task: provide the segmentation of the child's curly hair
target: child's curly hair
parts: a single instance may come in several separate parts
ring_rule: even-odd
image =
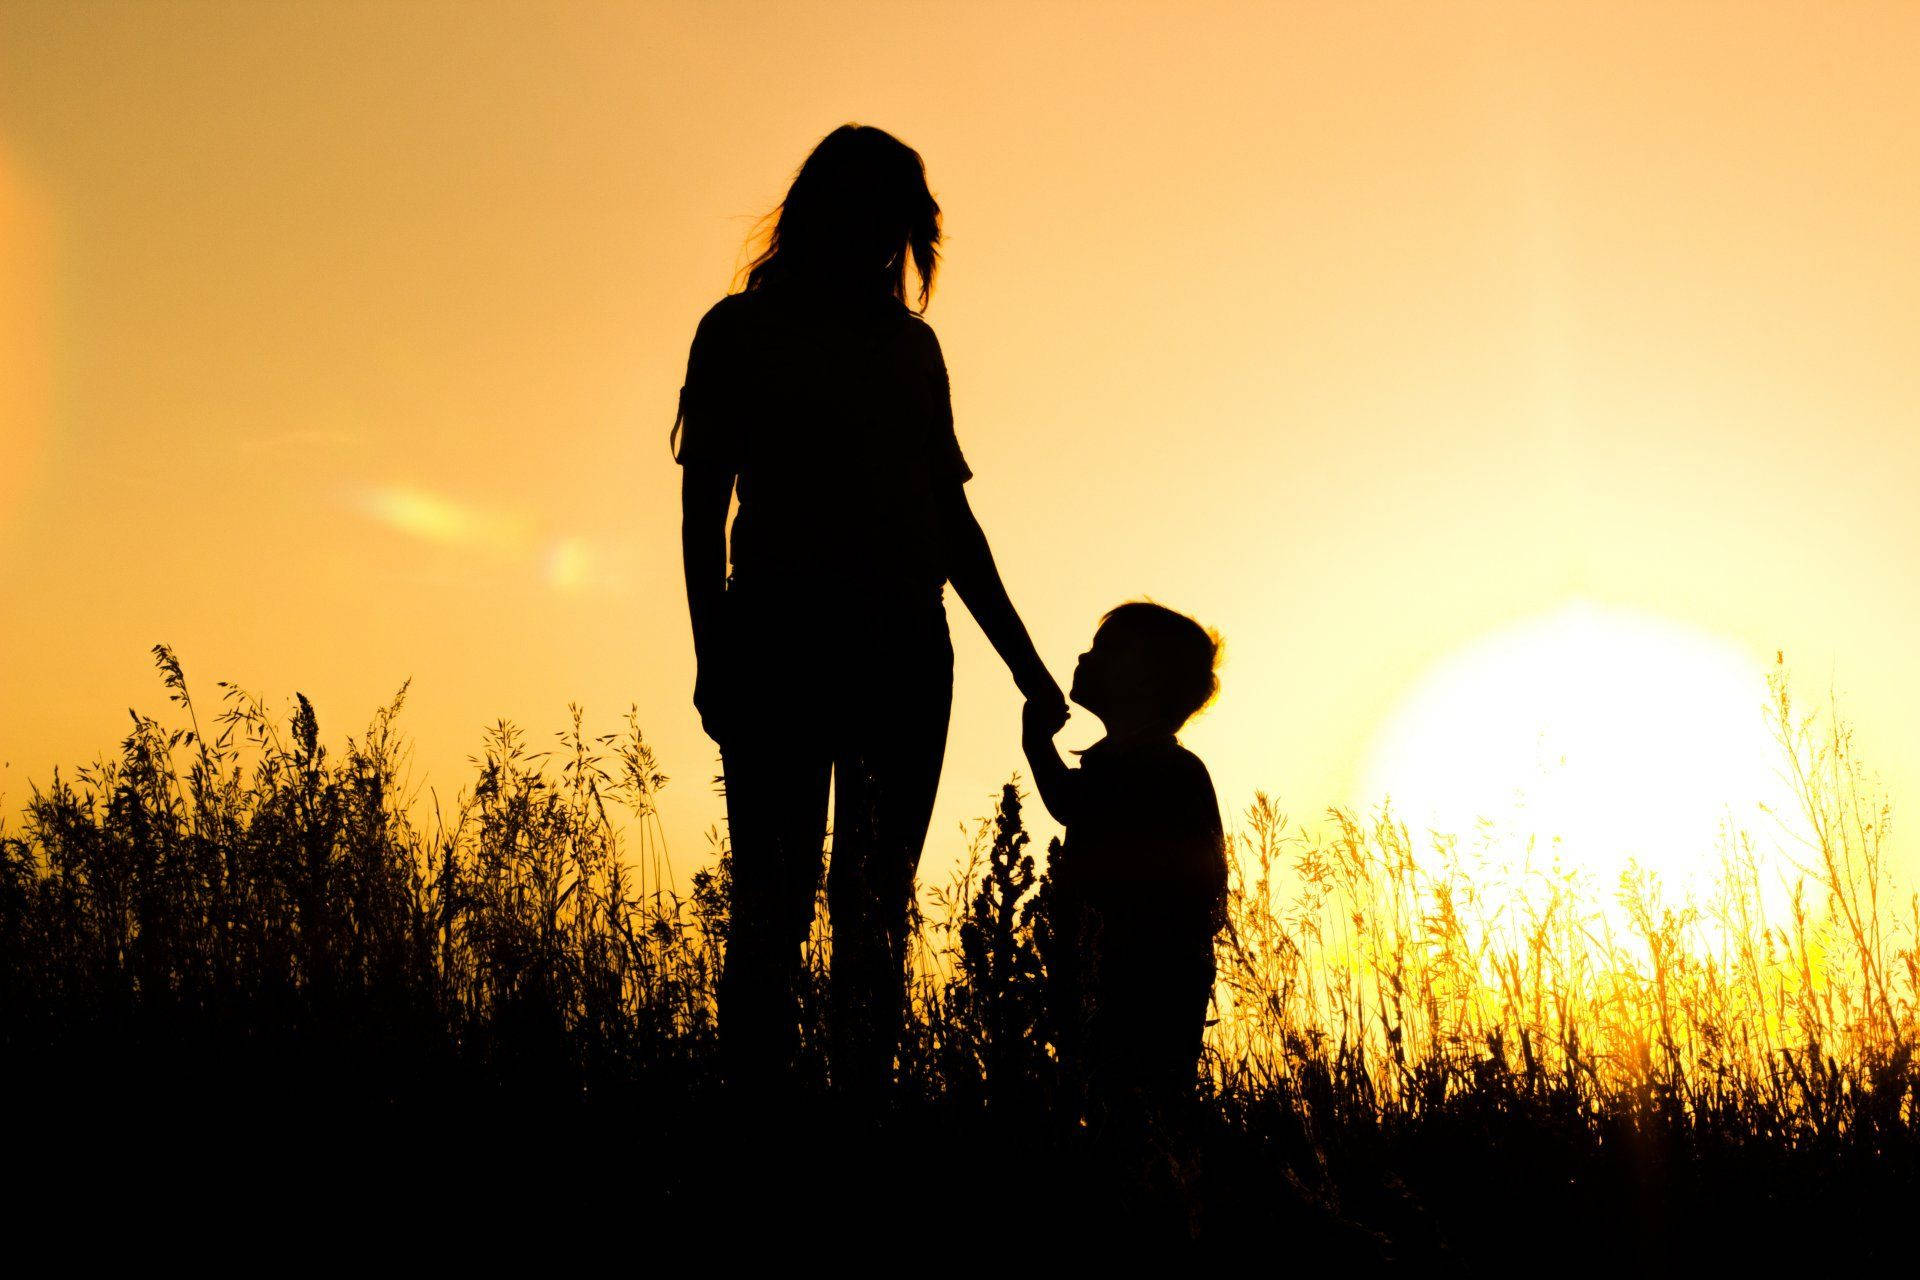
[[[1176,731],[1214,699],[1219,688],[1217,669],[1224,644],[1217,633],[1185,615],[1145,599],[1119,604],[1102,618],[1101,627],[1115,626],[1140,642],[1151,656],[1153,669],[1158,675],[1151,693],[1155,706]]]

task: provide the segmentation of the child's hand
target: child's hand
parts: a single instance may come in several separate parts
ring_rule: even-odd
[[[1050,739],[1063,728],[1069,717],[1069,710],[1064,699],[1030,699],[1024,704],[1022,716],[1023,733],[1027,736]]]

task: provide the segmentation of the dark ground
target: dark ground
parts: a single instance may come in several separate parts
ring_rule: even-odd
[[[1911,1151],[1840,1142],[1823,1152],[1590,1124],[1543,1109],[1459,1107],[1399,1128],[1357,1124],[1310,1139],[1294,1112],[1275,1106],[1205,1109],[1171,1155],[1129,1160],[1124,1144],[1100,1146],[1038,1118],[921,1102],[857,1105],[811,1091],[746,1107],[714,1085],[639,1084],[590,1102],[543,1100],[459,1072],[381,1079],[366,1063],[246,1052],[72,1061],[10,1081],[9,1157],[15,1241],[45,1236],[157,1256],[203,1247],[244,1259],[257,1246],[351,1252],[397,1244],[439,1256],[584,1249],[641,1257],[791,1257],[967,1269],[1081,1255],[1125,1260],[1168,1254],[1467,1275],[1523,1267],[1667,1272],[1805,1263],[1828,1275],[1845,1266],[1904,1272],[1913,1260],[1917,1180]]]

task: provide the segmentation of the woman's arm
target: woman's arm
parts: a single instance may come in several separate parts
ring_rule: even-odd
[[[983,530],[971,510],[962,484],[955,482],[944,488],[942,525],[947,540],[947,576],[1026,697],[1063,716],[1066,710],[1065,698],[1037,652],[1003,585]]]
[[[690,463],[684,465],[682,491],[682,546],[687,598],[697,661],[697,672],[694,701],[706,733],[717,742],[722,742],[728,710],[724,705],[718,618],[726,580],[726,519],[734,482],[732,470],[714,464]]]

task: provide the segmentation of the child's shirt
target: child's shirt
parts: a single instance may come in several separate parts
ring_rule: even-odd
[[[1150,741],[1102,741],[1081,754],[1081,766],[1072,776],[1065,839],[1051,869],[1057,938],[1055,997],[1064,1034],[1101,1071],[1134,1078],[1193,1072],[1214,980],[1213,937],[1224,922],[1227,881],[1223,831],[1213,784],[1203,763],[1170,736]]]

